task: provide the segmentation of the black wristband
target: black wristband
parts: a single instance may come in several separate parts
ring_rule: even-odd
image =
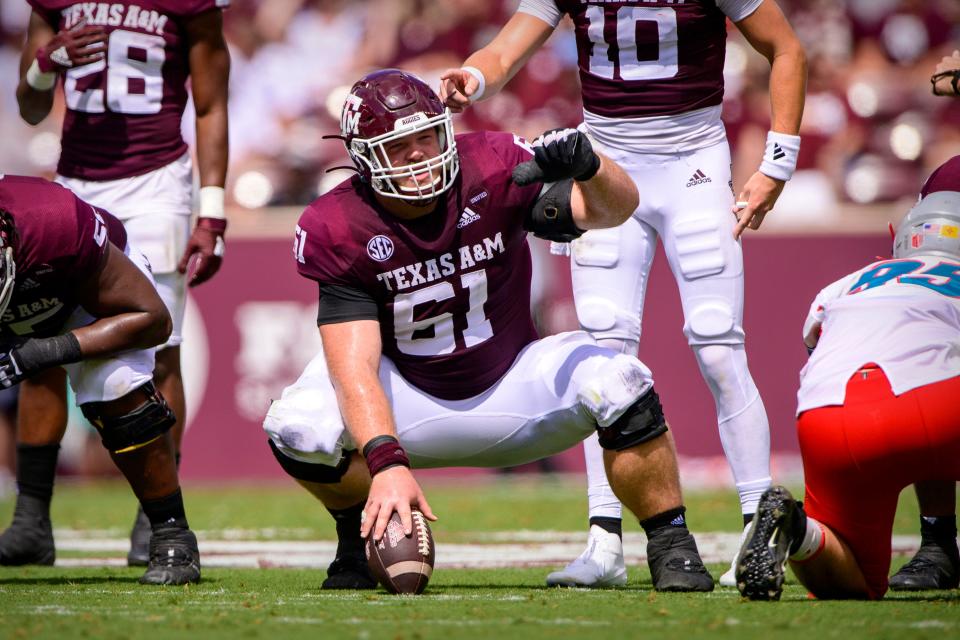
[[[82,360],[82,352],[76,336],[70,331],[65,334],[48,338],[30,338],[19,347],[15,348],[11,353],[24,376],[28,376],[53,366],[73,363]]]
[[[586,181],[594,177],[598,172],[601,165],[601,161],[599,157],[596,153],[593,153],[591,165],[585,172],[575,177],[575,181],[581,182]]]

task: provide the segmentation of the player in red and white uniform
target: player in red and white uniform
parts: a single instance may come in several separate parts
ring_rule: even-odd
[[[11,387],[52,368],[64,369],[82,412],[100,432],[103,443],[130,484],[153,528],[148,567],[140,583],[177,584],[200,581],[200,569],[196,538],[188,528],[169,431],[176,419],[153,383],[154,347],[166,341],[173,323],[154,286],[146,258],[129,244],[122,224],[111,215],[80,200],[67,189],[43,179],[0,175],[0,387]],[[18,466],[18,496],[13,526],[5,533],[0,559],[3,564],[54,564],[55,549],[48,514],[52,488]],[[22,457],[42,478],[54,471],[57,451],[39,447],[36,455]]]
[[[598,346],[588,333],[578,331],[538,340],[529,311],[531,266],[526,230],[554,238],[580,235],[582,229],[619,225],[637,205],[637,188],[614,162],[593,152],[587,137],[573,129],[549,131],[531,145],[509,133],[480,132],[454,137],[450,112],[420,79],[395,69],[368,74],[353,86],[342,111],[341,134],[359,174],[313,202],[299,219],[294,250],[300,274],[319,283],[319,323],[324,350],[271,408],[263,424],[279,464],[328,507],[336,520],[340,546],[323,588],[373,588],[360,535],[380,539],[390,515],[397,510],[409,534],[413,506],[433,520],[433,514],[409,467],[506,466],[528,462],[562,451],[598,430],[614,488],[647,530],[654,587],[661,590],[708,591],[714,587],[685,523],[674,451],[648,369],[636,358]],[[541,182],[554,183],[542,197]]]
[[[956,589],[960,584],[960,568],[954,560],[958,556],[956,506],[957,494],[955,481],[941,482],[921,482],[914,485],[920,510],[921,545],[914,557],[890,578],[890,590]],[[955,156],[933,171],[920,190],[920,199],[926,198],[929,194],[943,191],[950,192],[960,192],[960,156]]]
[[[593,142],[632,176],[644,198],[632,217],[621,227],[591,232],[571,244],[573,293],[580,325],[606,346],[625,353],[637,353],[645,292],[658,237],[662,242],[680,291],[685,318],[684,331],[716,404],[720,437],[738,489],[745,527],[752,516],[760,495],[770,485],[768,417],[746,362],[743,326],[743,266],[739,235],[748,227],[757,229],[793,173],[800,142],[797,134],[803,109],[806,63],[802,47],[774,0],[522,0],[516,13],[489,45],[470,56],[461,68],[445,72],[440,94],[455,111],[498,91],[547,39],[565,14],[571,17],[575,28],[586,131]],[[724,88],[723,71],[728,18],[771,63],[771,126],[762,165],[740,190],[735,207],[728,143],[720,116]],[[546,579],[549,585],[611,586],[626,582],[621,541],[620,506],[607,485],[595,441],[585,442],[591,539],[583,555]],[[721,585],[734,586],[733,566],[720,578]]]
[[[779,598],[786,558],[800,581],[818,598],[881,598],[887,589],[892,527],[899,494],[907,485],[919,482],[952,482],[960,481],[960,412],[956,411],[960,384],[960,191],[942,191],[925,196],[907,215],[896,230],[893,259],[878,261],[828,286],[816,297],[804,326],[804,341],[814,351],[802,371],[798,400],[798,432],[804,466],[805,500],[801,508],[783,487],[772,487],[761,499],[754,523],[738,556],[737,581],[742,594],[754,599]],[[954,543],[951,561],[955,574],[960,568],[960,556]]]
[[[148,257],[161,295],[175,323],[169,341],[157,352],[155,381],[179,419],[173,431],[178,454],[186,415],[180,363],[181,334],[186,300],[185,284],[197,285],[211,278],[221,265],[225,227],[223,192],[227,163],[227,88],[230,58],[222,34],[222,10],[230,0],[125,0],[113,2],[82,2],[75,0],[28,0],[33,8],[21,61],[21,80],[16,92],[22,117],[33,125],[43,120],[51,109],[55,86],[61,81],[67,108],[62,131],[62,151],[55,179],[85,200],[112,212],[123,222],[132,240]],[[56,369],[21,386],[19,442],[58,446],[66,424],[64,377]],[[196,225],[191,235],[190,220],[193,208],[193,168],[189,150],[181,135],[181,119],[188,100],[188,81],[195,108],[200,210]],[[148,521],[140,511],[132,535],[129,564],[146,564],[150,531]],[[35,482],[53,483],[53,476]]]

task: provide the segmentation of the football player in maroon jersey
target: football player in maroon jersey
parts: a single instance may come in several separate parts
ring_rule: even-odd
[[[57,180],[87,201],[113,212],[125,224],[128,234],[149,259],[161,295],[174,321],[173,333],[156,355],[155,382],[179,419],[173,431],[178,458],[186,414],[180,356],[187,284],[195,286],[213,277],[222,262],[225,226],[223,189],[227,165],[227,89],[230,59],[222,33],[222,10],[230,0],[125,0],[114,2],[80,2],[76,0],[29,0],[33,10],[22,55],[17,97],[23,119],[35,125],[49,114],[57,82],[62,82],[66,107]],[[18,443],[56,448],[66,427],[65,378],[56,368],[22,384]],[[196,114],[196,147],[199,169],[199,215],[191,235],[190,220],[193,207],[193,171],[190,153],[181,135],[181,118],[188,100],[188,79]],[[128,563],[141,566],[148,561],[149,523],[141,509],[135,520]],[[40,449],[21,449],[20,456],[39,455]],[[53,486],[53,475],[32,480]]]
[[[709,591],[714,587],[686,524],[674,450],[649,370],[636,358],[601,347],[583,330],[538,340],[530,313],[531,261],[526,232],[565,241],[589,229],[619,225],[639,203],[636,187],[616,163],[593,151],[588,138],[574,129],[548,131],[530,145],[510,133],[482,132],[454,136],[450,112],[420,79],[396,69],[368,74],[354,85],[342,110],[341,135],[359,174],[308,205],[296,230],[294,253],[299,273],[319,285],[318,323],[324,349],[273,405],[263,423],[279,465],[319,499],[336,519],[339,545],[324,588],[374,588],[363,552],[363,536],[380,540],[394,511],[410,534],[412,507],[435,519],[410,467],[509,466],[547,457],[598,431],[613,489],[640,520],[649,538],[648,557],[656,590]]]
[[[37,178],[0,175],[0,387],[11,387],[51,369],[63,369],[85,417],[97,428],[103,443],[133,489],[152,528],[148,566],[140,581],[145,584],[181,584],[200,581],[200,568],[196,537],[188,528],[169,431],[176,419],[153,382],[154,347],[165,342],[172,331],[172,320],[153,283],[146,258],[128,243],[124,226],[111,215],[84,202],[62,186]],[[55,550],[48,513],[52,485],[44,480],[54,473],[57,447],[20,445],[21,450],[35,455],[23,455],[17,468],[18,496],[13,522],[0,549],[2,564],[54,564]]]
[[[600,149],[619,162],[648,197],[625,224],[613,230],[594,231],[574,242],[571,261],[574,300],[580,325],[606,346],[631,355],[638,350],[645,290],[659,237],[679,287],[685,318],[684,332],[715,401],[720,438],[738,489],[745,530],[763,491],[770,486],[769,424],[763,404],[746,362],[743,326],[743,265],[739,236],[747,227],[757,230],[794,171],[800,142],[798,133],[804,102],[806,62],[802,47],[774,0],[620,0],[597,2],[573,0],[521,0],[518,10],[491,43],[442,76],[441,96],[454,112],[496,93],[547,39],[565,14],[574,23],[584,110],[583,129]],[[770,61],[771,126],[762,163],[734,198],[729,148],[720,115],[724,86],[723,72],[728,18],[755,48]],[[619,504],[607,485],[595,441],[585,442],[591,539],[587,550],[563,570],[548,575],[549,585],[610,586],[624,583]],[[719,579],[722,586],[735,586],[733,565]]]

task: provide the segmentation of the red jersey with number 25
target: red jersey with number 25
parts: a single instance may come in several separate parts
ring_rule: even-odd
[[[174,161],[188,150],[180,132],[181,120],[187,101],[186,82],[189,76],[188,43],[183,22],[198,14],[227,6],[230,0],[147,0],[104,2],[81,2],[74,0],[28,0],[33,9],[56,31],[72,28],[80,23],[104,28],[108,35],[106,56],[102,60],[68,70],[62,77],[67,110],[63,125],[61,158],[57,170],[63,176],[87,180],[104,181],[144,174]]]
[[[488,389],[508,370],[520,351],[537,337],[530,313],[531,258],[523,226],[542,185],[519,187],[511,182],[511,169],[533,156],[525,142],[509,133],[480,132],[456,136],[461,169],[454,186],[442,196],[437,210],[416,220],[403,221],[383,210],[372,196],[372,191],[355,176],[311,203],[300,218],[294,250],[299,274],[323,284],[346,286],[363,291],[377,303],[383,353],[393,361],[402,375],[419,389],[442,399],[470,398]]]

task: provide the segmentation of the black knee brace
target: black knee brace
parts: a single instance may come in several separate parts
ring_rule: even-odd
[[[612,424],[605,428],[598,427],[599,444],[605,449],[621,451],[661,436],[668,430],[657,393],[652,388],[628,408],[626,412]]]
[[[279,450],[272,439],[268,439],[269,446],[276,459],[285,472],[295,479],[310,482],[328,484],[335,484],[340,482],[350,465],[350,452],[345,452],[339,464],[335,467],[325,465],[308,463],[291,458]]]
[[[136,392],[142,392],[146,401],[128,414],[120,416],[102,416],[103,407],[110,402],[92,402],[81,405],[82,414],[99,430],[104,448],[113,453],[123,453],[131,451],[149,443],[166,433],[175,424],[176,418],[164,399],[157,391],[151,381],[137,388]]]

